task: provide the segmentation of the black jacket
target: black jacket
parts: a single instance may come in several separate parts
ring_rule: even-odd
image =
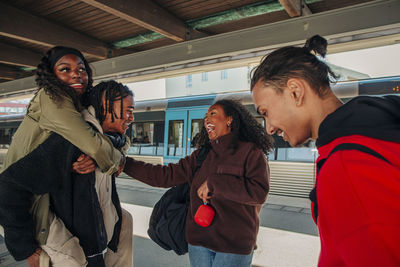
[[[353,99],[339,108],[334,112],[327,116],[321,124],[319,128],[318,138],[315,146],[320,147],[329,143],[333,140],[340,137],[352,135],[360,135],[393,142],[400,142],[400,137],[398,134],[400,127],[400,115],[399,111],[400,103],[400,97],[396,95],[387,95],[383,96],[360,96]]]
[[[51,209],[57,216],[61,218],[67,228],[73,235],[78,237],[86,256],[101,253],[106,247],[107,239],[102,214],[94,185],[95,181],[94,173],[83,175],[78,174],[71,171],[72,164],[82,152],[58,134],[53,133],[49,138],[29,154],[7,168],[0,176],[0,223],[5,229],[5,241],[8,249],[17,261],[31,256],[32,247],[38,247],[34,231],[35,227],[32,216],[29,212],[32,206],[32,196],[49,193],[50,197]],[[121,223],[120,219],[114,231],[114,236],[108,246],[116,252]],[[113,201],[116,206],[119,218],[122,218],[119,202],[115,187],[115,178],[113,178]]]

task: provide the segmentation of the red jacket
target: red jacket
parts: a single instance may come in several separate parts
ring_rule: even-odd
[[[164,187],[169,187],[187,182],[191,183],[190,194],[190,207],[188,211],[186,223],[186,238],[189,244],[206,247],[218,252],[241,254],[248,254],[252,252],[255,246],[259,225],[259,213],[262,205],[266,200],[269,187],[269,171],[266,157],[263,152],[251,143],[238,141],[238,146],[236,152],[229,146],[233,138],[232,133],[219,138],[211,143],[211,148],[199,170],[193,175],[193,171],[196,166],[196,158],[199,151],[197,150],[190,155],[182,159],[176,164],[170,164],[166,166],[148,164],[128,158],[123,172],[134,178],[153,186]],[[194,216],[202,201],[197,194],[197,190],[206,180],[212,196],[209,204],[215,209],[215,216],[210,226],[202,227],[195,223]]]
[[[318,173],[316,182],[318,211],[317,223],[321,241],[321,250],[318,267],[332,266],[339,267],[344,266],[359,267],[372,266],[400,266],[400,98],[395,96],[389,96],[384,98],[364,97],[359,97],[348,103],[327,117],[320,126],[317,144],[319,155],[317,166],[322,165]],[[332,149],[343,143],[359,144],[375,151],[376,155],[355,149],[347,150],[341,150],[331,153]],[[313,213],[314,219],[317,214]]]

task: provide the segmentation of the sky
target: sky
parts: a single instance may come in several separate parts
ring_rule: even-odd
[[[360,72],[368,75],[372,78],[395,76],[400,76],[400,44],[364,49],[355,51],[345,52],[333,54],[329,54],[329,49],[326,57],[327,61],[333,64]]]

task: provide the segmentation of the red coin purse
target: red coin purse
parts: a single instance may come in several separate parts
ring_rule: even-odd
[[[203,227],[208,227],[212,222],[215,215],[215,212],[213,208],[205,203],[206,204],[202,204],[198,209],[194,217],[195,222],[199,225]]]

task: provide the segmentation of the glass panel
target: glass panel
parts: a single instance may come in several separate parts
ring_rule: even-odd
[[[183,154],[183,142],[184,142],[183,138],[184,130],[183,131],[184,121],[182,120],[171,120],[170,122],[169,120],[168,133],[168,148],[167,155],[170,156],[182,156]]]
[[[202,81],[208,81],[208,74],[209,73],[206,72],[202,73]]]
[[[131,149],[129,150],[129,154],[144,155],[158,155],[163,152],[158,148],[163,146],[164,130],[164,123],[158,121],[156,122],[140,122],[132,124]]]
[[[221,73],[221,80],[225,80],[228,79],[228,74],[227,70],[222,70]]]
[[[8,148],[10,143],[11,143],[12,137],[15,132],[18,129],[16,128],[2,128],[4,129],[0,129],[0,148]]]
[[[265,129],[265,119],[262,117],[257,117],[254,119],[256,119],[258,123],[260,123]]]
[[[191,136],[190,145],[190,153],[191,153],[196,149],[195,144],[196,146],[197,133],[198,135],[200,131],[203,123],[203,120],[201,119],[193,119],[191,122],[191,133],[190,138]]]
[[[310,162],[315,162],[318,155],[317,151],[315,148],[315,142],[311,141],[311,140],[299,147],[292,147],[280,137],[274,134],[273,137],[275,142],[274,143],[275,148],[268,157],[269,160],[287,161]]]
[[[187,75],[186,78],[186,87],[188,88],[192,87],[192,75]]]

